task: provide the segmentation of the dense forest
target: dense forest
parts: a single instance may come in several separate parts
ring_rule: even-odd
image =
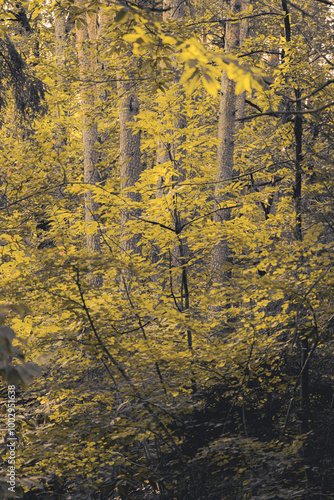
[[[334,311],[333,304],[334,180],[334,2],[323,0],[1,0],[0,35],[0,404],[1,424],[0,497],[51,500],[207,500],[334,499]]]

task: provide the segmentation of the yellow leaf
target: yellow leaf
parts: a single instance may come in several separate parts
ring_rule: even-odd
[[[187,81],[188,86],[186,88],[186,94],[188,94],[188,95],[192,93],[198,85],[200,80],[199,72],[196,69],[196,71],[191,79]]]
[[[198,72],[197,68],[193,67],[186,69],[183,73],[180,80],[181,84],[183,85],[185,84],[194,77],[195,73]]]
[[[212,79],[212,78],[209,74],[205,73],[204,73],[202,77],[202,83],[204,87],[210,95],[216,96],[219,88],[219,85],[217,81]]]
[[[165,36],[162,38],[162,42],[165,44],[169,44],[172,45],[178,42],[177,41],[175,38],[174,38],[170,36]]]
[[[123,36],[123,39],[126,41],[131,42],[129,43],[136,42],[140,38],[137,33],[133,33],[131,34],[127,34]]]
[[[241,80],[239,80],[236,85],[235,89],[235,93],[236,95],[240,95],[245,89],[244,88],[244,82]]]

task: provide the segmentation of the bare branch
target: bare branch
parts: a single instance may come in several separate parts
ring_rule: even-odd
[[[267,116],[278,117],[280,116],[289,114],[290,115],[296,115],[315,114],[325,109],[327,109],[334,106],[334,102],[333,102],[326,104],[318,108],[302,111],[281,111],[283,112],[277,111],[271,111],[250,115],[249,115],[243,118],[237,119],[237,121],[246,121],[263,116]]]

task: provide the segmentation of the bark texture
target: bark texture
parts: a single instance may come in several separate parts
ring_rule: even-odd
[[[163,10],[164,8],[163,17],[164,21],[172,20],[175,21],[183,19],[185,16],[185,1],[183,0],[164,0],[163,3]]]
[[[98,132],[97,123],[92,118],[91,113],[96,102],[96,85],[92,82],[94,73],[97,71],[98,62],[93,46],[97,38],[97,14],[91,16],[85,15],[85,24],[76,22],[76,35],[81,84],[81,95],[83,122],[83,150],[84,172],[84,181],[86,185],[95,185],[101,180],[96,165],[98,161],[98,153],[95,148],[98,138]],[[98,204],[94,199],[93,192],[89,190],[84,194],[85,210],[85,221],[88,227],[94,222],[98,221]],[[87,229],[86,244],[88,252],[101,252],[100,237],[98,230]],[[92,284],[99,287],[102,283],[102,278],[99,274],[91,277]]]
[[[245,116],[245,106],[246,92],[244,92],[236,97],[236,119],[239,120]],[[249,33],[249,19],[244,19],[240,24],[239,45],[242,46]],[[241,9],[243,12],[248,11],[250,4],[250,0],[243,0],[242,3]],[[242,126],[242,122],[238,121],[237,128]]]
[[[56,61],[57,67],[61,68],[64,67],[65,61],[64,56],[64,52],[66,41],[66,23],[65,16],[55,18],[55,49]]]
[[[63,87],[65,83],[64,78],[62,72],[65,67],[65,57],[66,35],[66,21],[65,16],[55,18],[55,52],[57,69],[59,70],[57,76],[57,83]],[[56,118],[60,119],[61,113],[59,103],[56,112]],[[60,149],[63,144],[60,143]]]
[[[55,49],[56,63],[58,71],[57,76],[57,83],[63,90],[66,84],[63,71],[64,71],[66,64],[65,54],[66,40],[66,20],[64,15],[55,19]],[[59,156],[67,142],[66,135],[66,128],[62,122],[61,117],[67,114],[65,107],[58,103],[55,114],[58,123],[54,139],[55,143],[55,150]],[[62,187],[55,189],[54,195],[55,199],[60,199],[63,195]],[[57,166],[57,173],[61,174],[60,168]]]
[[[224,70],[222,77],[218,130],[218,136],[219,142],[217,154],[217,170],[214,196],[215,200],[213,220],[223,225],[231,219],[231,209],[227,208],[228,198],[220,192],[224,188],[229,179],[233,178],[234,160],[234,145],[237,129],[236,118],[244,113],[244,95],[240,96],[235,96],[235,82],[229,80]],[[212,277],[215,282],[224,282],[228,277],[228,273],[224,269],[226,265],[231,259],[231,252],[227,242],[226,238],[222,238],[213,248],[211,263],[211,269]],[[227,22],[225,37],[225,48],[226,52],[230,52],[240,47],[243,42],[243,38],[246,34],[248,29],[244,26],[242,22],[236,23]],[[246,2],[239,0],[231,0],[229,10],[235,15],[237,15],[246,8]]]
[[[123,65],[123,71],[118,78],[118,92],[120,101],[119,108],[120,138],[120,166],[121,188],[124,198],[124,207],[121,213],[121,246],[123,251],[133,253],[137,253],[141,250],[138,245],[140,238],[140,234],[130,237],[127,233],[127,223],[132,219],[140,216],[140,210],[136,208],[131,207],[131,202],[140,202],[140,194],[128,189],[133,187],[139,179],[141,170],[140,132],[134,134],[131,127],[139,110],[139,103],[134,82],[129,71],[125,73],[125,65]]]

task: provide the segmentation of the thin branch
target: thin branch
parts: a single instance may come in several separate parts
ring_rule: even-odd
[[[319,87],[310,93],[295,100],[289,99],[289,102],[298,102],[309,98],[316,94],[328,86],[334,83],[334,79],[330,79],[332,80],[329,80]]]
[[[334,3],[331,2],[327,0],[314,0],[320,3],[322,3],[329,6],[334,6]]]
[[[176,232],[175,229],[155,221],[151,221],[143,218],[140,216],[136,216],[133,214],[132,214],[134,217],[144,222],[150,223],[151,224],[160,226],[160,227],[168,230],[174,233]]]
[[[95,327],[95,325],[91,316],[85,300],[80,280],[79,269],[75,268],[76,275],[75,280],[79,293],[81,300],[82,306],[85,312],[93,332],[101,348],[104,352],[109,360],[114,365],[124,378],[131,386],[133,388],[132,382],[126,373],[124,369],[111,354],[105,345]]]
[[[300,12],[304,15],[312,18],[313,16],[314,15],[310,14],[306,11],[295,4],[289,0],[287,0],[287,3],[293,8]]]
[[[238,58],[246,57],[251,55],[260,53],[264,54],[277,55],[281,55],[281,52],[277,51],[269,51],[261,49],[262,50],[255,50],[242,54],[238,55]]]
[[[173,300],[176,307],[181,314],[182,312],[182,310],[178,305],[176,298],[174,294],[173,288],[172,269],[172,262],[171,253],[169,249],[169,267],[170,285],[170,289]]]
[[[237,121],[247,121],[252,119],[264,116],[280,117],[279,116],[290,114],[288,115],[300,115],[315,114],[325,109],[327,109],[334,106],[334,102],[330,102],[332,103],[329,103],[319,107],[319,108],[302,111],[292,111],[294,110],[285,111],[279,112],[281,111],[271,111],[250,115],[249,115],[243,118],[237,119]]]
[[[202,216],[200,216],[188,222],[181,226],[179,233],[187,226],[192,224],[197,221],[210,216],[217,212],[219,212],[222,210],[228,210],[232,208],[238,208],[242,206],[243,205],[232,205],[234,206],[222,207],[221,207],[206,214]]]
[[[241,21],[247,19],[251,19],[263,16],[279,16],[281,17],[285,15],[281,13],[269,12],[263,12],[265,13],[251,14],[253,15],[243,16],[227,19],[222,19],[217,22],[221,23],[228,22],[232,22]]]
[[[309,364],[309,362],[317,346],[319,341],[318,337],[316,335],[316,339],[303,365],[296,379],[293,390],[293,395],[290,400],[289,403],[287,411],[283,428],[281,434],[282,438],[284,434],[288,424],[291,411],[292,405],[295,399],[297,390],[299,385],[299,382],[302,376],[307,368]]]
[[[138,320],[139,326],[139,328],[142,332],[144,339],[147,340],[147,338],[144,327],[140,317],[136,310],[132,300],[130,296],[130,293],[128,287],[126,283],[125,277],[122,278],[124,288],[126,292],[127,297],[132,309],[133,310],[135,315]]]
[[[252,102],[247,99],[245,99],[245,102],[252,107],[256,109],[261,113],[263,112],[261,108],[259,106]]]
[[[155,221],[148,220],[141,217],[134,214],[131,215],[137,219],[150,224],[157,225],[174,233],[177,235],[181,234],[182,230],[187,226],[190,225],[199,220],[207,217],[213,215],[213,214],[222,210],[228,210],[232,208],[238,208],[242,206],[243,205],[237,204],[239,205],[235,205],[226,207],[221,207],[215,210],[211,211],[206,214],[202,216],[200,216],[184,224],[178,228],[176,229],[166,226]],[[220,181],[218,182],[222,182],[224,181]]]
[[[20,202],[25,201],[34,197],[40,194],[43,194],[48,191],[51,191],[59,187],[62,187],[66,185],[63,181],[62,183],[54,185],[50,187],[46,187],[42,190],[36,191],[33,193],[25,196],[21,198],[10,203],[6,203],[6,205],[1,207],[0,206],[0,210],[4,210],[10,207],[20,203]]]

